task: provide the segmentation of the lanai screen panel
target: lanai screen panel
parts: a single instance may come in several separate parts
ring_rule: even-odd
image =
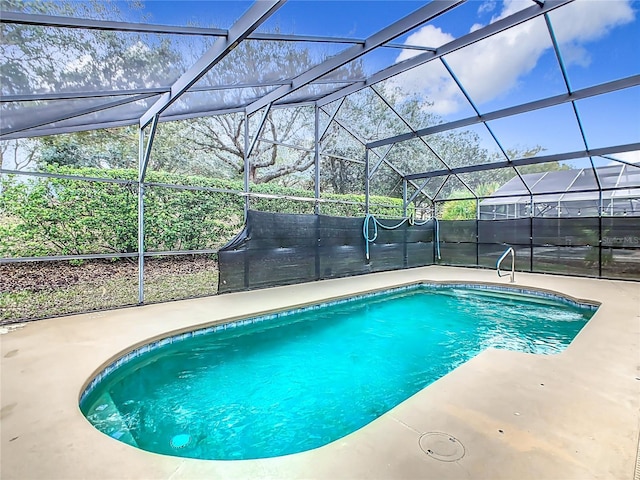
[[[542,15],[534,16],[507,29],[448,51],[446,41],[431,55],[425,54],[415,67],[384,80],[380,85],[397,87],[392,107],[401,112],[407,101],[396,93],[405,86],[430,109],[441,115],[441,121],[421,128],[414,127],[411,135],[399,135],[368,143],[371,149],[405,142],[412,137],[421,137],[438,147],[438,139],[463,131],[467,138],[458,137],[458,151],[468,150],[459,158],[441,147],[440,156],[446,165],[443,171],[415,170],[405,172],[405,178],[411,181],[455,174],[471,192],[467,197],[483,199],[482,214],[492,214],[485,209],[491,204],[505,206],[507,199],[485,198],[490,195],[507,197],[513,207],[511,215],[533,214],[531,208],[518,210],[517,205],[539,202],[549,205],[557,201],[561,213],[563,203],[575,205],[584,200],[585,209],[573,209],[574,215],[599,213],[599,205],[593,206],[593,197],[581,198],[582,192],[593,191],[596,202],[611,195],[597,177],[597,169],[609,164],[640,163],[640,100],[637,96],[640,67],[627,46],[640,42],[638,15],[629,2],[616,2],[608,7],[604,3],[575,1]],[[436,42],[445,38],[453,43],[465,38],[444,22],[446,15],[438,19],[440,31],[426,26],[413,34],[412,39]],[[491,11],[489,27],[507,19],[513,12],[498,2],[477,9]],[[517,191],[508,193],[500,167],[514,168],[518,175],[510,183]],[[458,200],[461,189],[444,188],[436,200]],[[537,183],[544,171],[554,171],[554,182]],[[498,193],[488,188],[495,180],[502,187]],[[472,30],[481,31],[486,24],[479,21]],[[421,55],[407,54],[408,61],[413,61]],[[447,15],[460,15],[462,7]],[[459,114],[469,109],[473,111],[465,117]],[[622,45],[619,40],[626,35],[628,42]],[[445,142],[446,148],[457,142]],[[607,71],[604,75],[596,65]]]
[[[371,179],[373,183],[405,177],[413,194],[420,189],[419,175],[429,172],[435,160],[446,180],[426,198],[441,201],[466,190],[469,198],[486,198],[486,179],[466,168],[508,167],[526,187],[512,203],[530,203],[532,194],[539,203],[590,201],[578,196],[589,190],[602,190],[598,200],[614,206],[618,197],[632,209],[635,190],[597,178],[603,156],[619,154],[633,165],[640,141],[638,98],[640,66],[631,46],[638,40],[638,15],[629,1],[600,2],[551,0],[544,2],[451,2],[426,20],[417,21],[414,12],[430,2],[408,2],[392,6],[384,2],[287,2],[270,13],[218,62],[212,64],[161,116],[161,121],[252,110],[271,94],[276,105],[316,104],[320,109],[347,98],[332,120],[374,151],[381,143],[419,142],[419,149],[396,147]],[[233,29],[252,6],[252,2],[185,2],[183,6],[147,4],[134,11],[122,2],[101,6],[77,3],[71,8],[48,2],[39,7],[6,5],[2,22],[4,63],[2,67],[2,139],[118,125],[131,125],[175,85],[177,80]],[[562,185],[539,184],[532,167],[549,163],[590,176],[588,186],[568,172]],[[349,25],[341,19],[356,8],[369,10]],[[366,50],[382,31],[389,37],[376,49]],[[380,118],[374,129],[360,123],[357,117]],[[34,51],[48,60],[39,65],[25,53]],[[331,63],[352,48],[363,48],[339,63]],[[385,191],[397,196],[400,184],[388,186]],[[21,35],[30,39],[26,45],[14,40]],[[404,17],[390,34],[387,28]],[[320,163],[331,160],[320,151]],[[607,122],[603,123],[598,112],[606,112]]]
[[[137,228],[137,208],[147,215],[147,253],[135,234],[122,252],[131,257],[202,248],[213,251],[221,243],[205,237],[193,243],[152,243],[156,233],[169,230],[175,217],[152,218],[154,202],[160,197],[194,206],[175,216],[208,217],[201,227],[217,228],[214,210],[201,214],[202,200],[232,202],[233,222],[242,223],[245,206],[266,212],[293,211],[310,215],[388,216],[441,214],[452,203],[471,220],[443,222],[442,263],[489,266],[509,241],[518,248],[518,269],[555,272],[570,263],[571,273],[638,279],[637,223],[640,195],[640,101],[639,18],[637,2],[576,0],[363,2],[233,2],[201,1],[165,2],[9,2],[1,5],[0,138],[3,149],[50,135],[124,126],[132,142],[126,153],[128,172],[90,171],[88,177],[112,176],[127,191],[132,228]],[[222,161],[208,144],[195,156],[194,148],[216,123],[226,123],[234,133],[218,146],[233,150]],[[153,137],[152,120],[161,122],[151,154],[147,178],[138,178],[140,156],[136,127],[146,125],[145,138]],[[2,162],[2,179],[50,178],[40,166],[13,168]],[[374,246],[373,263],[401,257],[386,241]],[[292,134],[277,131],[297,109],[309,109]],[[161,169],[208,176],[207,181],[172,177]],[[215,185],[233,181],[233,192],[217,192]],[[245,159],[249,170],[263,164],[262,173],[245,175]],[[380,238],[398,246],[397,232]],[[177,127],[201,121],[200,130]],[[167,155],[167,142],[180,146]],[[267,178],[283,167],[286,174]],[[98,183],[89,177],[73,182]],[[412,249],[408,239],[401,248]]]
[[[458,117],[455,112],[490,114],[494,111],[556,96],[565,92],[639,74],[637,64],[627,45],[637,31],[637,16],[629,2],[616,1],[605,10],[595,2],[549,1],[542,5],[538,2],[501,3],[451,2],[449,7],[425,22],[419,22],[391,40],[337,68],[328,65],[316,85],[295,85],[295,91],[275,101],[285,104],[331,100],[379,81],[376,90],[387,98],[385,104],[403,116],[412,117],[406,106],[410,98],[419,99],[425,110],[445,121]],[[10,4],[5,7],[33,17],[3,18],[4,37],[10,39],[20,31],[31,33],[30,50],[45,54],[49,64],[34,66],[14,42],[2,43],[8,60],[3,71],[3,96],[28,95],[31,102],[49,94],[48,102],[69,101],[59,111],[96,112],[94,97],[113,91],[134,95],[153,88],[155,93],[167,92],[181,74],[191,67],[253,5],[249,2],[183,2],[182,8],[160,2],[132,10],[121,1],[102,6],[79,3],[69,9],[52,2],[37,8]],[[179,115],[209,115],[245,107],[272,91],[273,85],[292,80],[353,46],[366,47],[364,40],[426,4],[414,1],[391,5],[386,2],[288,2],[271,13],[253,32],[188,90],[199,92],[208,88],[230,91],[225,95],[210,93],[233,101],[206,100],[205,95],[181,110]],[[503,132],[495,132],[508,154],[525,139],[502,128]],[[262,90],[255,96],[233,94],[234,85],[246,87],[250,84]],[[367,14],[350,22],[341,21],[346,12],[367,10]],[[427,127],[430,121],[407,118],[411,130]],[[620,54],[603,55],[608,40],[620,46]],[[246,75],[229,74],[225,64],[242,66]],[[83,129],[106,124],[97,113],[94,124],[85,124]],[[74,103],[60,97],[63,92],[80,96]],[[21,66],[28,75],[16,76],[10,65]],[[176,118],[177,112],[166,111],[164,119]],[[383,140],[388,131],[382,131],[372,140]],[[590,25],[583,24],[583,18],[596,18]],[[606,69],[592,67],[607,60]],[[7,106],[5,116],[11,116],[13,106]],[[603,70],[611,73],[604,76],[594,74]],[[593,78],[581,83],[582,74]],[[593,59],[584,52],[592,47]],[[568,127],[576,120],[561,122]],[[537,140],[545,149],[545,138]],[[575,150],[575,142],[564,149]],[[34,17],[42,12],[50,17]],[[507,27],[494,27],[506,21]],[[509,143],[511,137],[521,140]]]

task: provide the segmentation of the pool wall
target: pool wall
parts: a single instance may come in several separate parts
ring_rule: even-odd
[[[356,301],[388,293],[395,293],[422,288],[437,289],[458,288],[530,295],[556,301],[573,306],[585,308],[596,311],[600,303],[584,300],[579,300],[554,292],[538,289],[500,286],[495,284],[444,282],[417,282],[401,286],[368,292],[344,298],[329,299],[324,302],[261,315],[248,318],[235,319],[184,332],[175,333],[142,345],[123,353],[116,359],[100,370],[87,382],[80,395],[80,404],[84,401],[102,381],[106,377],[126,364],[140,356],[158,349],[166,345],[176,343],[194,337],[251,324],[278,319],[284,317],[330,306]]]

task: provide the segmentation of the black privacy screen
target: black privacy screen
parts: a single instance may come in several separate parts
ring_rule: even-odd
[[[434,222],[430,221],[423,225],[410,225],[406,222],[396,229],[390,230],[379,227],[377,239],[369,245],[370,261],[366,259],[363,231],[364,217],[336,217],[321,215],[287,214],[249,211],[244,229],[231,241],[219,251],[219,292],[222,293],[297,283],[433,264],[434,252]],[[380,224],[391,227],[398,224],[401,219],[379,219]]]
[[[444,265],[496,268],[496,262],[504,251],[510,246],[514,248],[516,255],[516,270],[543,273],[550,273],[609,278],[640,279],[640,217],[536,217],[501,220],[439,221],[441,259],[437,263]]]
[[[336,217],[321,215],[287,214],[249,211],[246,225],[240,234],[219,251],[219,292],[222,293],[414,267],[434,264],[489,268],[495,268],[497,260],[509,245],[516,251],[516,270],[524,271],[610,278],[640,279],[640,217],[528,218],[497,220],[439,221],[437,234],[434,220],[422,225],[410,225],[406,222],[396,229],[377,228],[377,237],[369,246],[370,258],[367,262],[363,229],[364,217]],[[377,220],[384,226],[391,227],[399,224],[401,219]],[[439,249],[440,259],[433,257]]]

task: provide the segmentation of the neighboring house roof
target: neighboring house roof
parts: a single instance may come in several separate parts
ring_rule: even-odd
[[[589,168],[552,171],[528,174],[514,177],[502,186],[489,197],[481,201],[482,206],[530,202],[530,195],[525,184],[529,186],[532,194],[536,195],[536,202],[579,201],[577,200],[599,199],[599,184],[602,189],[602,195],[603,199],[614,198],[640,198],[640,168],[625,164],[600,167],[595,170]]]

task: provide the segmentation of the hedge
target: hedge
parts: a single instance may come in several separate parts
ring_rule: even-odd
[[[0,257],[30,257],[34,256],[137,252],[138,215],[137,210],[137,171],[133,169],[111,169],[59,167],[48,167],[46,171],[51,173],[96,178],[107,178],[131,181],[126,184],[63,178],[40,177],[20,180],[14,176],[5,177],[0,184]],[[243,191],[242,182],[204,177],[173,174],[162,172],[148,172],[145,186],[145,249],[152,251],[215,249],[224,244],[242,228],[244,199],[241,194],[170,188],[152,184],[164,184],[207,187],[226,190]],[[251,192],[283,196],[277,199],[251,197],[251,209],[295,213],[313,213],[313,203],[296,200],[290,197],[314,198],[313,192],[270,184],[251,185]],[[341,203],[321,203],[322,214],[338,216],[363,216],[364,195],[327,195],[322,196]],[[402,200],[394,198],[371,196],[371,213],[382,216],[402,216]]]

